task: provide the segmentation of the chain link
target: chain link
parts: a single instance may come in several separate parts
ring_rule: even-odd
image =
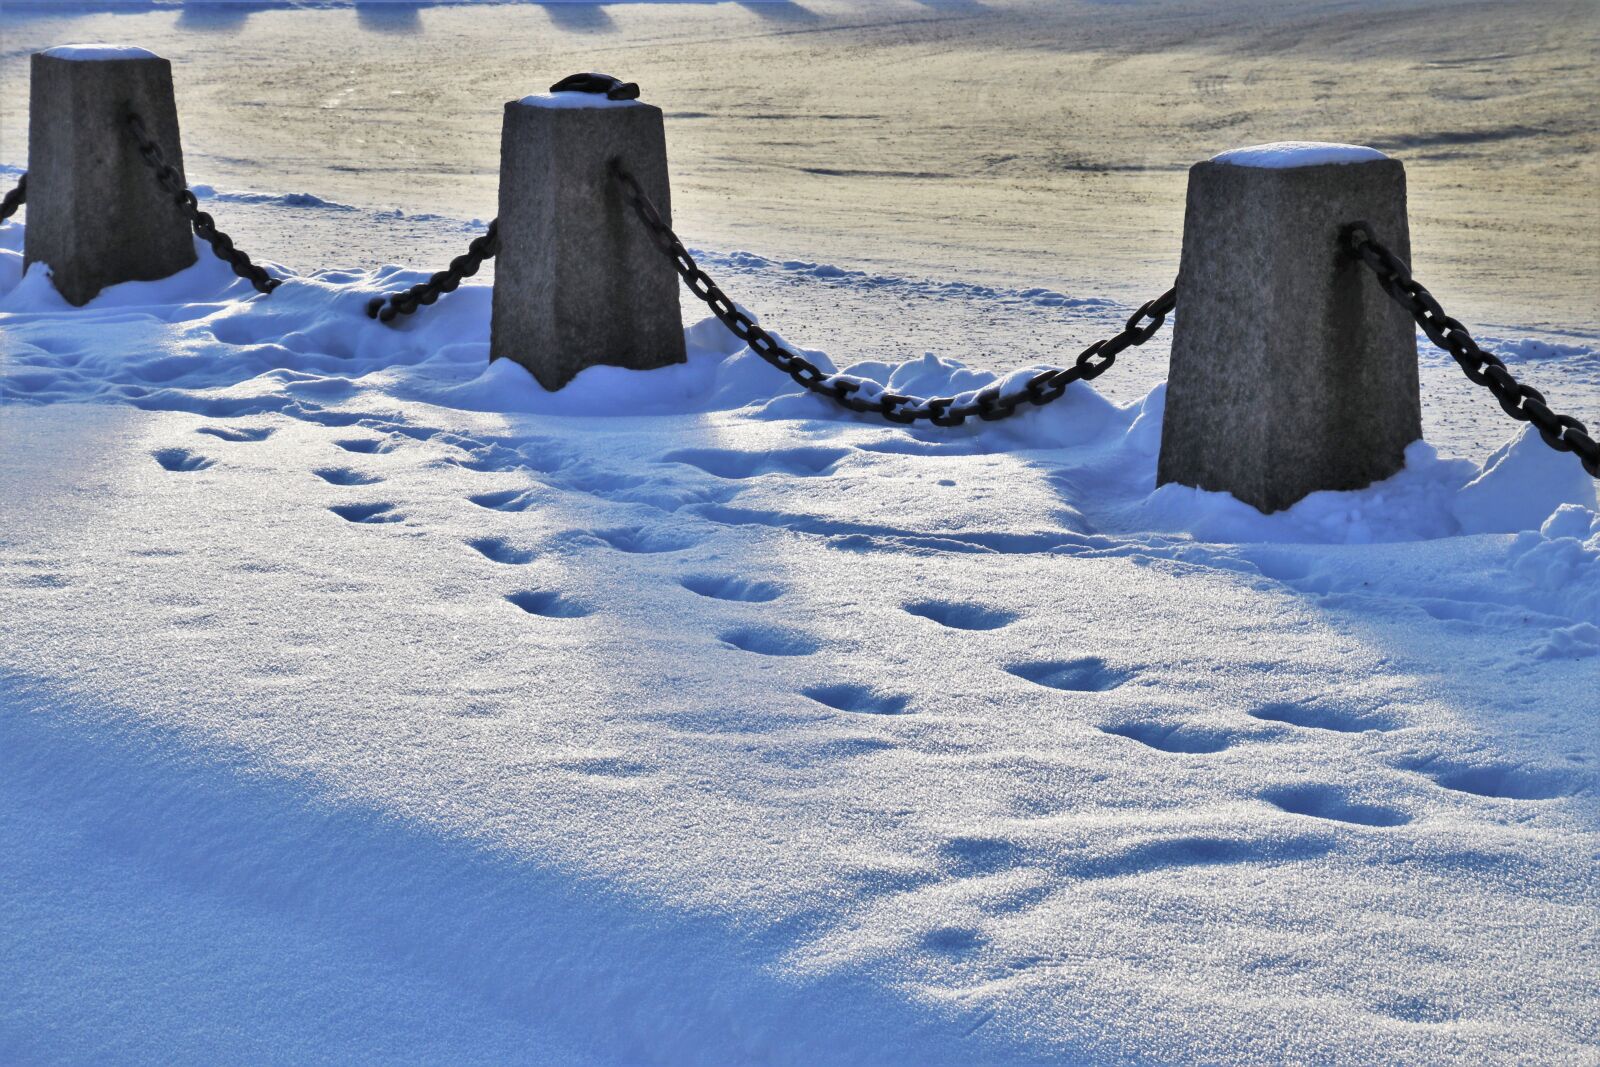
[[[1448,315],[1429,291],[1413,278],[1409,266],[1376,239],[1367,223],[1356,223],[1346,228],[1346,238],[1352,251],[1371,269],[1387,294],[1408,311],[1433,344],[1451,355],[1471,381],[1489,389],[1509,417],[1533,424],[1546,444],[1558,451],[1575,453],[1587,472],[1600,480],[1600,446],[1589,434],[1584,423],[1571,416],[1554,413],[1538,390],[1518,382],[1498,357],[1480,348],[1463,324]]]
[[[281,280],[272,278],[245,253],[235,247],[229,235],[218,229],[212,216],[198,208],[196,196],[184,183],[177,171],[167,163],[160,148],[149,135],[139,114],[130,112],[126,119],[128,127],[136,141],[142,160],[154,173],[159,184],[172,197],[191,224],[195,234],[209,243],[217,257],[228,262],[237,276],[247,279],[258,292],[269,294],[281,284]]]
[[[637,99],[641,93],[637,83],[624,82],[614,76],[593,72],[588,72],[568,76],[550,86],[549,93],[580,92],[605,95],[610,100],[626,100]]]
[[[402,291],[381,295],[370,300],[367,307],[368,316],[389,323],[398,315],[415,313],[420,307],[433,304],[442,294],[453,292],[465,278],[476,274],[484,262],[494,257],[499,249],[496,219],[490,222],[485,233],[470,241],[467,252],[453,259],[446,270],[435,273],[426,281]]]
[[[1017,414],[1023,403],[1044,405],[1061,397],[1073,381],[1092,380],[1110,368],[1123,350],[1143,344],[1160,329],[1176,302],[1175,288],[1137,308],[1120,333],[1096,342],[1080,353],[1072,367],[1044,369],[1027,381],[1021,390],[1004,394],[998,382],[971,393],[946,397],[924,398],[893,393],[867,380],[826,372],[788,348],[741,310],[699,266],[633,177],[614,159],[610,167],[630,206],[692,292],[709,306],[714,315],[756,354],[807,389],[858,413],[873,413],[897,424],[911,424],[924,419],[937,426],[959,426],[972,416],[992,422]]]
[[[10,218],[26,201],[26,190],[27,174],[23,173],[20,177],[16,186],[5,194],[4,198],[0,200],[0,221]]]

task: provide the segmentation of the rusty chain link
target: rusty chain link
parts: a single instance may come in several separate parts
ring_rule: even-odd
[[[426,281],[402,291],[385,294],[374,298],[367,305],[368,316],[386,323],[392,321],[397,315],[414,313],[419,307],[433,304],[442,294],[453,292],[465,278],[476,274],[484,262],[494,257],[498,251],[497,220],[491,220],[485,233],[473,239],[469,244],[467,252],[453,259],[446,270],[435,273]]]
[[[924,418],[936,426],[959,426],[972,416],[991,422],[1015,415],[1024,402],[1042,406],[1061,397],[1073,381],[1093,379],[1109,369],[1123,350],[1144,343],[1158,331],[1175,305],[1175,288],[1138,307],[1119,334],[1097,341],[1080,353],[1072,367],[1046,369],[1036,374],[1019,390],[1005,394],[997,383],[957,396],[923,398],[893,393],[867,380],[826,372],[786,347],[737,306],[698,265],[632,176],[614,159],[610,167],[631,207],[693,293],[709,306],[715,316],[756,354],[807,389],[856,412],[877,414],[894,423],[911,424]]]
[[[26,200],[26,190],[27,174],[23,173],[20,177],[16,186],[5,194],[4,198],[0,200],[0,221],[10,218]]]
[[[1587,473],[1600,480],[1600,446],[1588,433],[1586,425],[1572,416],[1554,413],[1538,390],[1517,381],[1498,357],[1481,349],[1463,324],[1448,315],[1428,290],[1413,278],[1409,266],[1375,238],[1368,223],[1353,223],[1345,231],[1349,247],[1372,272],[1389,296],[1406,309],[1435,346],[1450,354],[1471,381],[1489,389],[1509,417],[1533,424],[1546,444],[1558,451],[1575,453]]]
[[[247,254],[235,247],[231,237],[217,228],[212,215],[199,209],[196,196],[184,183],[177,171],[167,163],[160,148],[148,134],[140,115],[130,112],[126,119],[128,127],[136,140],[142,160],[152,170],[163,189],[169,193],[190,222],[195,234],[209,243],[217,257],[228,262],[237,276],[247,279],[258,292],[268,295],[281,284],[281,280],[273,278],[251,260]]]

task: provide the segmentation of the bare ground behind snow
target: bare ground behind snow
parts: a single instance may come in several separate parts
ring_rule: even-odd
[[[282,10],[247,4],[63,16],[59,6],[8,3],[0,20],[0,162],[24,164],[28,52],[66,39],[134,40],[173,58],[192,175],[223,188],[304,191],[354,204],[486,219],[495,212],[500,105],[578,69],[603,69],[637,80],[668,115],[678,222],[691,243],[907,274],[1032,285],[1129,300],[1159,291],[1176,270],[1187,165],[1225,148],[1283,138],[1373,143],[1408,163],[1418,273],[1479,322],[1591,330],[1600,319],[1600,170],[1594,113],[1600,101],[1600,8],[1592,3],[1166,3],[1003,0],[889,0],[869,5],[807,0],[802,3],[590,4]],[[242,234],[269,256],[302,268],[373,261],[430,262],[444,252],[398,224],[392,234]]]

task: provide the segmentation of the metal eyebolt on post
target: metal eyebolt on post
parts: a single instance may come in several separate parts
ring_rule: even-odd
[[[1433,344],[1450,355],[1472,382],[1489,389],[1509,417],[1532,424],[1548,446],[1557,451],[1574,453],[1590,476],[1600,480],[1600,445],[1590,436],[1586,425],[1573,417],[1552,412],[1541,392],[1517,381],[1499,358],[1481,348],[1464,325],[1448,315],[1429,291],[1413,277],[1409,265],[1378,240],[1370,222],[1349,223],[1343,236],[1348,247],[1373,274],[1386,293],[1409,313]]]

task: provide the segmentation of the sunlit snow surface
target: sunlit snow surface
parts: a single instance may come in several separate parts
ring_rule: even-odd
[[[552,109],[581,109],[631,107],[645,106],[643,102],[637,99],[611,99],[602,94],[576,91],[563,91],[558,93],[550,92],[532,94],[522,98],[520,102],[524,105]]]
[[[321,272],[259,298],[211,257],[173,280],[118,286],[76,311],[20,264],[20,227],[0,231],[0,870],[0,1061],[827,1062],[1421,1061],[1453,1058],[1585,1062],[1596,1042],[1600,540],[1592,480],[1530,436],[1475,464],[1413,446],[1406,472],[1360,493],[1320,494],[1272,518],[1218,495],[1152,485],[1163,391],[1121,408],[1081,385],[1053,407],[997,426],[907,430],[845,415],[799,392],[709,321],[691,328],[688,364],[647,374],[597,368],[554,397],[509,363],[486,365],[489,289],[470,285],[393,329],[363,316],[367,298],[421,279],[420,272]],[[848,368],[919,394],[974,388],[990,375],[934,359]]]
[[[1262,144],[1225,151],[1212,157],[1211,161],[1264,169],[1285,169],[1330,164],[1347,164],[1385,160],[1391,158],[1380,150],[1370,147],[1338,143],[1295,141]]]
[[[53,58],[80,61],[95,61],[160,58],[154,53],[140,46],[94,43],[90,44],[62,45],[44,49],[42,54]]]

